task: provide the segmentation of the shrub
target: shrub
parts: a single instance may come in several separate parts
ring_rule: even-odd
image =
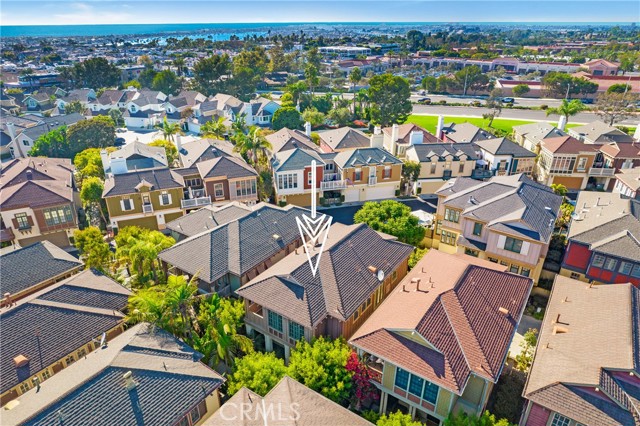
[[[447,101],[443,99],[444,100],[440,100],[439,103],[439,104],[443,105],[447,104]]]
[[[540,109],[542,110],[546,110],[548,109],[548,105],[544,104],[542,104],[541,106],[540,104]]]
[[[396,197],[400,195],[400,190],[399,189],[395,191],[395,195]]]
[[[285,201],[279,201],[278,205],[281,207],[282,207],[286,206],[287,202]]]
[[[419,186],[420,187],[417,187],[416,193],[419,194],[421,194],[422,190],[423,189]]]
[[[320,197],[319,200],[319,204],[321,205],[325,205],[325,199],[322,197]]]
[[[340,198],[341,203],[343,203],[345,200],[345,196],[343,195],[341,195]]]

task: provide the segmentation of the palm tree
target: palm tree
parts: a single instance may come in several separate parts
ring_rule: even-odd
[[[369,99],[367,90],[366,89],[362,89],[356,94],[359,103],[360,117],[361,118],[363,118],[365,109],[367,108]]]
[[[243,113],[239,115],[238,115],[234,121],[233,122],[231,127],[235,134],[242,133],[246,133],[246,115],[247,114]]]
[[[265,138],[260,128],[254,126],[247,135],[241,133],[237,133],[233,136],[236,143],[234,150],[248,157],[249,161],[255,166],[257,166],[261,159],[266,159],[268,156],[267,152],[272,148],[271,144]]]
[[[220,117],[216,120],[212,120],[205,123],[201,128],[201,132],[203,137],[207,138],[224,139],[224,136],[227,132],[227,128],[224,122],[224,117]]]
[[[184,58],[180,57],[178,57],[173,61],[173,65],[176,67],[177,73],[178,76],[182,76],[184,67],[185,67],[185,62]]]
[[[357,85],[362,79],[362,75],[361,71],[358,67],[354,67],[349,76],[349,80],[352,84],[353,90],[353,112],[355,115],[356,111],[356,94],[355,90]]]
[[[583,104],[580,100],[576,99],[570,101],[566,99],[562,99],[562,103],[559,107],[551,108],[546,109],[546,115],[548,116],[552,114],[556,115],[565,116],[565,126],[568,122],[570,117],[575,115],[583,111],[588,110],[588,107]],[[563,128],[559,130],[565,130]]]
[[[564,197],[567,193],[568,191],[565,185],[561,184],[551,184],[550,187],[555,194],[559,195]]]
[[[160,124],[156,125],[156,128],[162,131],[164,139],[170,141],[174,141],[174,135],[179,134],[185,134],[178,123],[169,123],[166,117],[164,117],[164,121]]]

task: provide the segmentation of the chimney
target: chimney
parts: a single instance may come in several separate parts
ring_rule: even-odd
[[[178,134],[175,135],[175,140],[176,146],[178,153],[182,152],[182,149],[181,136]]]
[[[393,124],[392,127],[392,131],[391,136],[393,144],[394,143],[396,143],[399,137],[399,131],[398,126],[397,124]]]
[[[378,135],[382,134],[382,131],[380,126],[375,126],[374,129],[374,135]]]
[[[306,136],[310,138],[311,136],[311,123],[307,121],[304,125],[305,131]]]
[[[253,123],[253,119],[252,104],[250,103],[244,103],[244,105],[245,121],[247,126],[251,126],[255,123]]]
[[[420,130],[415,130],[410,133],[410,143],[411,145],[420,144],[423,142],[423,134]]]
[[[26,172],[26,179],[28,180],[32,180],[33,176],[32,171],[29,169],[27,169]]]
[[[130,370],[123,374],[123,378],[125,382],[125,385],[126,389],[130,391],[134,389],[137,385],[137,384],[134,380],[132,374]]]
[[[106,172],[109,168],[110,170],[110,163],[109,156],[106,150],[104,149],[103,148],[100,152],[101,161],[103,166],[103,170]]]
[[[378,270],[379,269],[374,266],[370,265],[369,267],[368,265],[368,269],[372,274],[376,274]]]
[[[567,123],[567,120],[565,116],[560,116],[559,120],[558,121],[558,128],[563,131],[564,131]]]
[[[15,126],[13,122],[7,122],[6,125],[7,131],[12,140],[14,140],[16,136],[15,127]]]
[[[509,314],[509,310],[503,307],[500,307],[499,310],[499,312],[505,316],[508,316]]]
[[[29,364],[29,358],[24,355],[20,354],[13,358],[15,368],[20,368],[25,366]]]
[[[444,117],[443,115],[439,115],[438,118],[436,132],[436,137],[439,139],[443,140]]]

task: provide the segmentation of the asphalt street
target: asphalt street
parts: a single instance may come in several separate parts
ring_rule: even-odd
[[[318,208],[321,212],[332,216],[334,222],[338,222],[346,225],[350,225],[354,223],[353,218],[356,212],[363,206],[362,202],[357,204],[348,205],[337,207],[333,207],[324,209]],[[422,210],[431,213],[435,213],[435,204],[437,204],[437,199],[431,199],[426,201],[421,198],[412,198],[408,199],[395,199],[398,201],[410,207],[413,211]]]

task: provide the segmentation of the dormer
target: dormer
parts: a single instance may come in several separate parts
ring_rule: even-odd
[[[153,189],[154,186],[150,183],[144,179],[142,179],[135,187],[135,189],[139,192],[147,192]]]

